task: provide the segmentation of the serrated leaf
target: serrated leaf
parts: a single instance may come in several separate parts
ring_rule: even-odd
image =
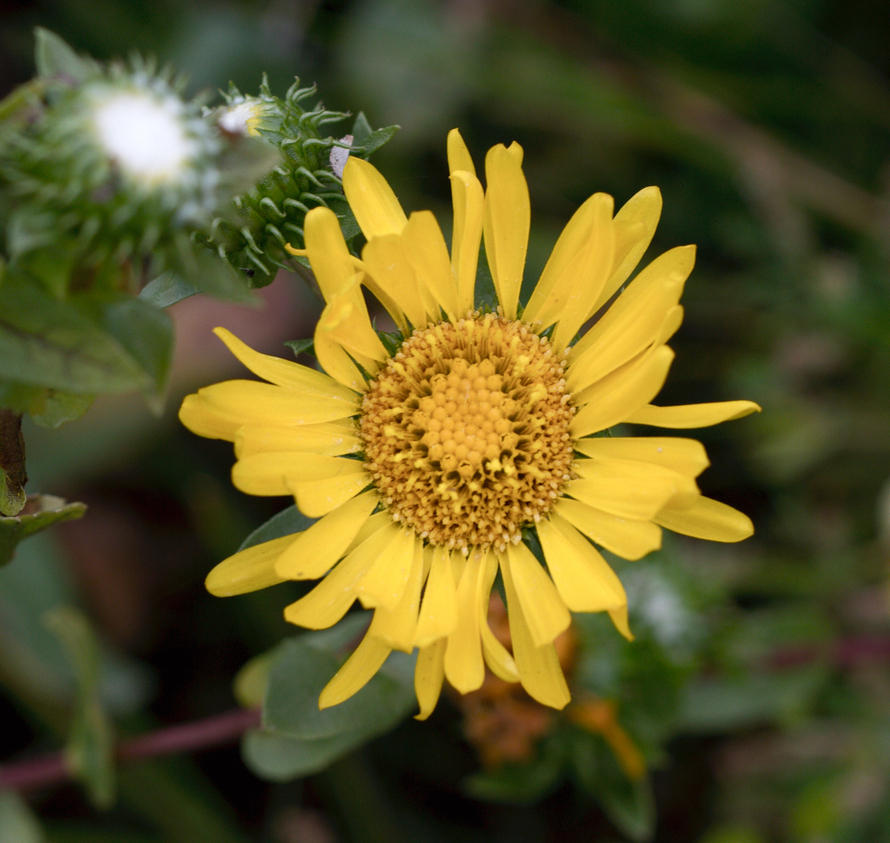
[[[296,506],[292,505],[273,516],[247,536],[238,549],[239,551],[270,540],[306,530],[316,519],[307,518]]]
[[[48,613],[45,618],[46,625],[59,637],[75,669],[78,691],[73,723],[66,748],[66,756],[76,777],[83,782],[94,804],[101,808],[111,806],[115,793],[115,781],[113,759],[113,740],[111,727],[101,703],[99,689],[99,662],[98,643],[88,622],[81,612],[71,607],[61,607]]]
[[[117,306],[122,299],[98,299],[84,295],[60,301],[34,283],[7,275],[0,286],[0,379],[81,394],[118,393],[132,391],[157,392],[162,385],[169,363],[172,340],[172,328],[167,317],[146,303]]]
[[[318,709],[318,698],[323,688],[340,667],[346,654],[341,651],[351,645],[363,632],[368,619],[364,613],[349,616],[331,630],[303,634],[279,644],[269,672],[269,680],[263,715],[264,727],[288,736],[308,740],[330,737],[346,732],[355,732],[358,739],[368,739],[387,730],[408,714],[415,704],[411,676],[413,672],[413,657],[400,653],[393,653],[378,673],[361,691],[341,704],[322,710]]]
[[[52,495],[31,495],[28,499],[24,509],[17,516],[0,517],[0,565],[6,564],[12,559],[16,546],[24,539],[57,523],[82,517],[86,510],[86,505],[78,502],[67,502],[63,499]]]
[[[62,77],[75,82],[82,82],[97,71],[98,67],[94,61],[79,55],[59,36],[41,27],[37,27],[35,31],[35,62],[39,77]]]

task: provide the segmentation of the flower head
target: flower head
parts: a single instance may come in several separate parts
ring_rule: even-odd
[[[251,495],[293,495],[300,510],[318,520],[306,530],[244,550],[223,561],[208,575],[207,586],[215,595],[233,595],[289,580],[322,579],[310,592],[284,610],[288,621],[312,629],[331,627],[358,601],[375,614],[362,642],[321,693],[320,706],[334,705],[355,693],[373,676],[393,649],[418,652],[414,681],[422,718],[433,710],[445,679],[461,693],[481,687],[487,666],[496,676],[522,685],[538,701],[561,709],[570,699],[553,641],[570,625],[570,612],[608,612],[619,631],[630,639],[625,590],[598,548],[635,560],[660,546],[662,528],[715,541],[740,541],[753,531],[748,517],[700,494],[694,478],[709,464],[700,442],[678,437],[608,437],[598,435],[620,422],[674,428],[704,427],[760,409],[748,400],[661,408],[651,404],[665,380],[674,353],[665,345],[683,319],[678,300],[695,258],[692,246],[661,254],[626,284],[651,239],[662,208],[659,190],[647,187],[614,214],[611,196],[595,194],[570,218],[525,306],[519,305],[531,211],[519,145],[496,146],[487,154],[485,191],[457,130],[447,140],[455,221],[450,253],[434,216],[426,211],[406,215],[390,187],[372,164],[350,157],[342,178],[347,199],[367,240],[360,260],[350,255],[333,212],[315,208],[305,218],[305,249],[326,303],[315,332],[313,347],[324,372],[255,352],[221,328],[216,332],[238,359],[267,383],[239,379],[213,385],[185,398],[179,417],[196,433],[235,442],[234,484]],[[499,573],[506,593],[512,653],[493,635],[486,618],[489,596]],[[401,342],[391,354],[371,325],[361,287],[372,292],[400,329]],[[477,258],[483,240],[497,299],[495,311],[476,307]]]

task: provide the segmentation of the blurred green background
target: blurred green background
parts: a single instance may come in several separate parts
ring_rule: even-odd
[[[193,90],[238,87],[255,92],[263,70],[280,94],[295,76],[318,85],[328,108],[365,112],[373,125],[401,124],[402,131],[374,157],[409,209],[431,208],[448,219],[445,132],[459,125],[478,163],[492,142],[521,142],[533,207],[528,275],[540,269],[565,220],[591,192],[608,191],[621,203],[644,185],[659,184],[666,205],[650,256],[676,244],[698,243],[698,262],[685,294],[686,322],[672,343],[678,356],[659,404],[749,397],[763,405],[764,414],[700,432],[714,463],[700,482],[704,491],[751,514],[758,532],[741,546],[715,546],[677,538],[643,561],[618,567],[630,593],[639,642],[625,646],[597,627],[582,626],[577,685],[617,702],[618,719],[648,760],[651,790],[609,794],[598,776],[551,762],[567,733],[559,720],[522,763],[481,773],[469,710],[446,698],[428,724],[407,723],[316,776],[276,784],[248,772],[234,747],[122,768],[116,806],[100,813],[74,784],[34,791],[26,804],[0,797],[0,838],[25,841],[35,815],[49,840],[469,840],[858,841],[890,840],[890,64],[887,9],[864,0],[510,2],[506,0],[175,3],[47,1],[5,5],[0,28],[0,78],[8,89],[32,76],[32,28],[43,25],[98,59],[147,52],[187,73]],[[281,341],[310,335],[318,304],[293,276],[280,275],[254,310],[195,297],[176,306],[177,352],[165,414],[158,419],[136,397],[101,401],[82,419],[55,431],[27,429],[30,488],[87,502],[87,517],[29,540],[0,575],[0,758],[12,761],[59,749],[74,697],[71,667],[41,616],[60,603],[81,606],[103,642],[103,701],[123,735],[231,709],[231,678],[246,661],[292,632],[280,617],[287,596],[276,590],[228,601],[212,599],[202,588],[204,574],[284,502],[247,498],[229,487],[230,450],[180,430],[174,413],[185,392],[239,372],[208,330],[222,323],[264,351],[286,354]],[[599,737],[589,765],[615,765]]]

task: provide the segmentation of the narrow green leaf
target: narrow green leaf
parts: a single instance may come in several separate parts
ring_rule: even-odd
[[[138,298],[160,308],[165,308],[199,292],[197,288],[177,274],[171,271],[166,271],[151,281],[139,292]]]
[[[85,504],[77,502],[67,502],[63,499],[52,495],[34,495],[29,497],[25,506],[17,516],[0,517],[0,565],[6,564],[12,559],[16,546],[24,539],[57,523],[82,517],[86,510]]]
[[[86,618],[78,610],[68,607],[60,607],[49,612],[45,618],[46,624],[60,639],[74,667],[77,680],[78,694],[72,727],[66,750],[66,755],[74,773],[86,787],[92,801],[97,807],[104,808],[113,804],[115,793],[115,774],[113,762],[113,741],[111,725],[101,704],[99,686],[99,654],[97,640]]]

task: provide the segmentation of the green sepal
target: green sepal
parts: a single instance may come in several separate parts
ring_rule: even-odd
[[[111,724],[106,714],[100,698],[99,648],[95,635],[86,618],[80,611],[70,607],[60,607],[47,613],[45,620],[47,627],[56,634],[63,645],[73,666],[77,684],[77,696],[73,720],[65,751],[66,759],[75,777],[83,783],[92,802],[97,808],[107,808],[113,803],[116,789],[113,755],[114,744]]]
[[[24,539],[57,523],[79,518],[86,512],[86,505],[79,502],[68,502],[59,497],[48,495],[33,495],[28,497],[25,507],[17,515],[0,517],[0,565],[6,564],[12,559],[17,545]]]

